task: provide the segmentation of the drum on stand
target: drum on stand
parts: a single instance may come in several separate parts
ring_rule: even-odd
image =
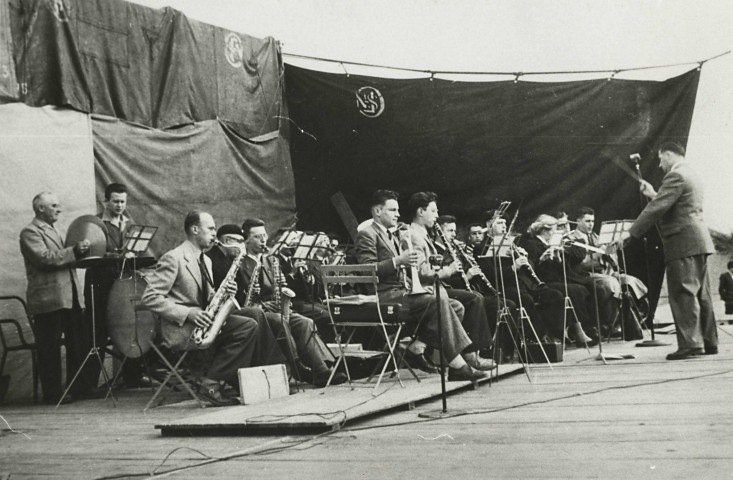
[[[137,308],[147,284],[144,273],[138,271],[134,271],[126,277],[116,279],[111,289],[107,306],[107,324],[108,334],[116,350],[129,358],[138,358],[148,352],[153,344],[159,327],[154,314],[147,310]]]

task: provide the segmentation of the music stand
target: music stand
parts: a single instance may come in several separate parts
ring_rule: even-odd
[[[564,236],[562,231],[554,231],[551,235],[548,241],[549,248],[554,248],[559,250],[561,255],[560,262],[562,266],[563,276],[564,296],[565,294],[564,303],[563,334],[563,353],[565,350],[565,341],[566,335],[565,331],[567,326],[568,310],[572,312],[576,322],[580,323],[572,301],[569,296],[568,289],[567,275],[565,253],[563,242]],[[590,353],[590,349],[586,341],[584,342],[588,353]]]
[[[524,346],[524,359],[523,359],[518,345],[512,336],[519,358],[522,363],[529,381],[531,382],[528,365],[529,355],[524,327],[525,321],[530,327],[539,347],[542,352],[549,367],[553,369],[552,365],[539,337],[528,314],[523,306],[518,278],[518,272],[514,271],[514,276],[516,284],[520,326],[519,330],[522,336],[522,342]],[[505,299],[505,286],[503,280],[503,268],[501,264],[501,258],[510,258],[513,264],[516,259],[513,244],[515,237],[506,233],[502,235],[497,235],[492,238],[491,245],[485,248],[488,257],[493,257],[495,263],[498,263],[503,292]],[[499,328],[497,323],[497,333]]]
[[[137,272],[138,268],[144,268],[153,264],[155,259],[152,257],[142,257],[142,254],[146,253],[158,229],[156,226],[142,225],[130,225],[125,232],[125,239],[121,250],[121,254],[123,261],[120,270],[120,275],[119,279],[123,279],[126,263],[128,259],[132,259],[133,299],[129,300],[133,303],[133,312],[136,302],[138,289],[137,286],[138,276]],[[135,327],[134,343],[128,347],[137,347],[141,353],[140,357],[144,363],[148,378],[152,379],[150,369],[142,353],[142,349],[139,342],[137,329],[138,325],[137,320],[133,323]],[[123,370],[125,363],[129,357],[123,353],[121,362],[117,373],[111,381],[114,386]],[[120,352],[111,352],[119,359]],[[138,267],[138,261],[142,262]]]
[[[601,228],[601,233],[605,233],[605,237],[608,241],[603,243],[614,243],[620,240],[625,240],[631,237],[629,231],[634,222],[633,220],[620,220],[616,221],[607,221],[602,223]],[[649,327],[651,334],[651,340],[646,340],[636,344],[637,347],[668,346],[669,344],[656,339],[654,330],[653,319],[649,323]],[[621,259],[624,266],[624,275],[626,275],[626,269],[625,256],[622,248],[620,250]],[[629,297],[628,288],[625,292],[622,288],[622,295]],[[622,329],[624,328],[623,317],[622,318]],[[601,237],[599,232],[599,244]],[[623,307],[621,312],[623,316]],[[627,301],[632,301],[627,298]]]

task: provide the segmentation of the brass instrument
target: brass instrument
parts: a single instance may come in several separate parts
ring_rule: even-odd
[[[273,285],[273,300],[275,303],[282,311],[287,310],[288,314],[287,317],[289,318],[291,299],[295,297],[294,291],[286,286],[286,279],[282,273],[279,260],[275,254],[268,254],[271,262],[273,275],[276,285]],[[283,312],[283,320],[286,320],[285,315]]]
[[[294,365],[299,361],[299,357],[295,340],[292,333],[290,323],[292,299],[296,296],[295,292],[286,286],[286,280],[282,272],[279,259],[277,258],[277,254],[268,253],[272,269],[273,279],[275,283],[273,286],[273,302],[280,311],[283,334],[287,342],[290,356],[293,362],[293,367],[297,369]],[[300,380],[296,374],[296,378]]]
[[[234,247],[239,248],[239,252],[235,258],[226,276],[207,307],[206,311],[214,321],[207,327],[197,327],[191,332],[191,337],[197,348],[202,349],[208,348],[214,341],[232,310],[240,308],[234,296],[226,290],[226,286],[234,280],[246,253],[246,247]],[[217,239],[214,244],[220,244]]]
[[[475,267],[479,267],[479,272],[478,276],[481,281],[489,292],[493,294],[498,297],[500,293],[496,289],[491,283],[484,273],[480,268],[478,264],[471,254],[470,254],[464,249],[468,246],[465,244],[460,244],[454,240],[455,249],[466,263],[469,265],[469,270]]]
[[[438,223],[435,223],[434,227],[436,235],[440,238],[441,241],[445,246],[454,261],[460,261],[456,253],[456,249],[452,243],[448,241],[442,229]],[[466,289],[470,291],[472,288],[468,277],[465,271],[461,267],[460,273],[465,285]]]
[[[410,295],[422,294],[430,292],[423,287],[421,281],[419,277],[419,272],[417,266],[413,265],[410,265],[411,287],[408,293]],[[407,250],[411,253],[413,252],[413,246],[411,238],[411,233],[408,226],[404,231],[405,235],[403,237],[407,246]]]
[[[254,291],[259,288],[259,277],[262,266],[260,258],[258,257],[250,278],[250,283],[246,295],[243,307],[250,307],[253,305],[254,295]]]

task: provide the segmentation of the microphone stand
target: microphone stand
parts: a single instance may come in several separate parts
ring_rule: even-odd
[[[441,391],[442,409],[424,412],[417,415],[421,418],[447,418],[456,416],[465,415],[466,411],[454,410],[449,412],[447,406],[447,398],[445,372],[445,360],[443,352],[442,320],[442,302],[440,293],[441,283],[438,272],[441,267],[440,263],[437,262],[432,265],[434,272],[433,284],[436,300],[437,316],[438,338],[441,349],[439,357],[439,370],[441,381]]]
[[[649,347],[666,346],[671,345],[655,338],[654,319],[648,319],[649,327],[651,334],[651,340],[646,340],[636,343],[635,347]],[[646,234],[642,240],[643,242],[645,269],[647,285],[649,288],[651,286],[650,281],[650,270],[648,254],[648,240]],[[643,180],[640,168],[639,161],[635,159],[635,167],[640,185]],[[648,202],[645,201],[643,193],[639,189],[639,200],[641,209],[643,210]]]

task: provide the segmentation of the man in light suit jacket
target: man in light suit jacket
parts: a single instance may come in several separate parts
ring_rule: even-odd
[[[205,309],[215,292],[211,274],[211,261],[204,253],[213,243],[216,233],[215,222],[209,213],[193,210],[186,217],[184,224],[187,240],[161,257],[153,273],[146,277],[148,285],[142,297],[142,304],[161,318],[161,332],[165,346],[175,350],[188,350],[196,348],[190,337],[195,327],[208,328],[214,320]],[[259,364],[258,357],[261,353],[270,351],[271,345],[261,345],[258,341],[262,333],[258,327],[257,321],[234,311],[226,320],[210,349],[212,357],[205,376],[201,381],[205,389],[203,396],[209,403],[218,406],[239,404],[238,399],[224,397],[221,392],[221,381],[234,386],[238,386],[237,369]],[[236,291],[236,284],[224,285],[233,295]]]
[[[700,178],[684,161],[685,149],[676,143],[665,143],[659,147],[660,168],[666,172],[658,193],[648,182],[641,180],[640,191],[651,200],[630,229],[631,236],[639,238],[658,221],[664,246],[669,300],[677,331],[678,350],[668,355],[667,360],[683,359],[702,354],[716,354],[718,350],[718,339],[707,273],[707,256],[714,252],[713,242],[704,223],[702,214],[703,188]]]
[[[77,259],[87,254],[89,250],[89,241],[85,239],[72,247],[64,247],[64,242],[54,226],[61,212],[60,204],[56,195],[50,192],[42,192],[35,196],[32,202],[35,218],[20,232],[20,249],[23,256],[28,281],[26,297],[29,315],[34,316],[35,324],[34,333],[36,340],[39,373],[43,394],[43,403],[56,404],[62,397],[60,350],[62,331],[65,339],[67,381],[76,373],[84,358],[81,314],[78,298],[78,281],[73,266]],[[71,395],[66,396],[63,403],[68,403],[76,396],[85,396],[90,388],[80,379],[74,383]]]
[[[399,242],[389,230],[397,226],[399,215],[398,193],[387,190],[379,190],[372,195],[371,208],[373,222],[358,233],[355,245],[357,260],[360,264],[376,263],[379,280],[377,293],[381,302],[398,302],[409,310],[412,322],[417,323],[424,317],[417,339],[409,345],[405,358],[410,364],[425,371],[432,371],[424,356],[425,345],[441,349],[438,339],[438,320],[435,296],[431,293],[409,295],[401,276],[401,268],[417,267],[419,256],[415,251],[405,250],[400,253]],[[440,329],[443,341],[442,353],[448,362],[449,370],[449,380],[475,380],[485,377],[486,373],[468,365],[461,354],[472,342],[461,324],[464,311],[460,303],[453,308],[446,302],[442,302]]]

